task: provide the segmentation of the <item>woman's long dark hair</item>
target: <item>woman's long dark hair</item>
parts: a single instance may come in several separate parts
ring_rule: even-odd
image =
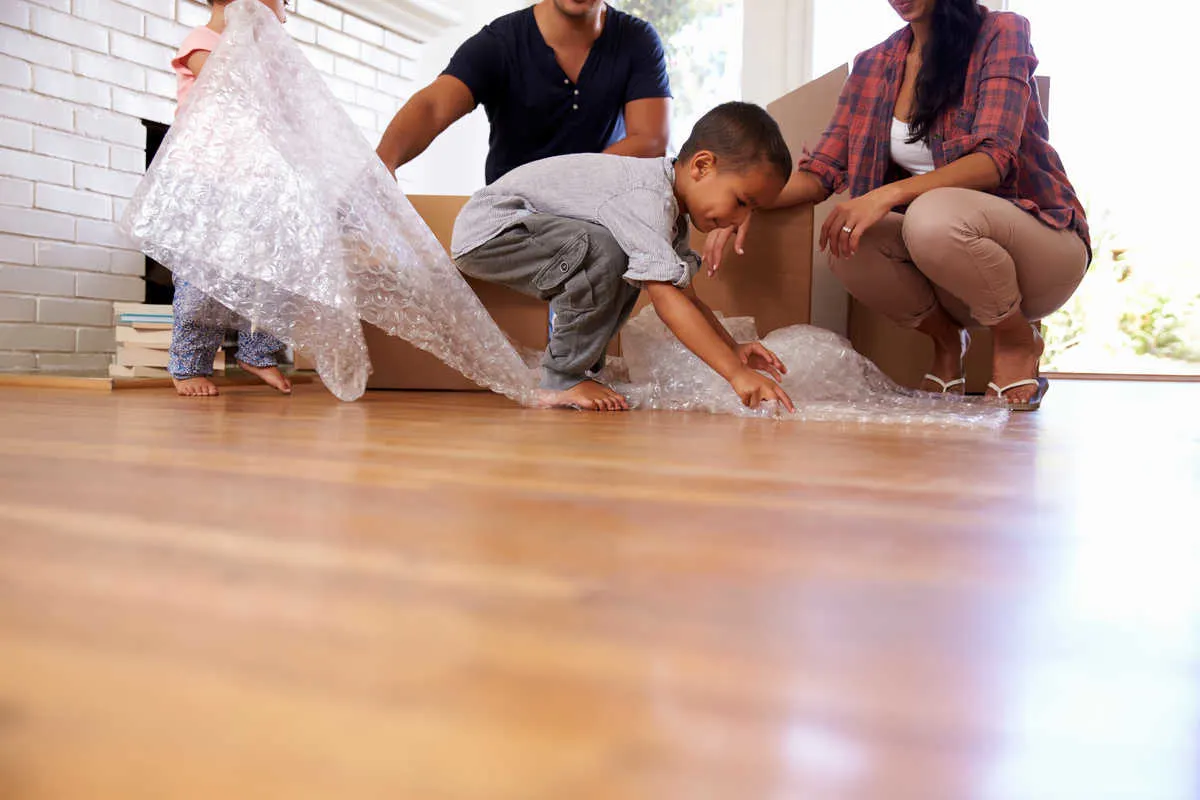
[[[928,143],[934,123],[947,107],[961,100],[964,90],[967,69],[985,14],[975,0],[937,0],[932,16],[930,36],[924,48],[922,64],[916,82],[913,110],[910,116],[910,143],[921,141]]]

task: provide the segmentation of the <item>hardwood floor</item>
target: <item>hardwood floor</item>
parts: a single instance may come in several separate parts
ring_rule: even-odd
[[[0,799],[299,798],[450,800],[825,800],[1197,800],[1200,785],[1200,385],[1055,382],[1041,413],[1017,416],[1001,434],[792,424],[681,414],[590,415],[520,410],[492,395],[374,394],[344,405],[313,385],[286,399],[256,388],[232,388],[216,400],[181,400],[164,391],[112,393],[0,388]]]

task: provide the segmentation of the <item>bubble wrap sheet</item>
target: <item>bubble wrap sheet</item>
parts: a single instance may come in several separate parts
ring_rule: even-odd
[[[256,0],[240,0],[227,7],[227,28],[127,209],[123,225],[143,251],[233,311],[313,358],[323,382],[339,399],[354,400],[364,392],[370,366],[359,320],[369,322],[426,350],[477,383],[528,405],[534,402],[537,379],[487,313],[349,116],[273,14]]]
[[[616,385],[636,408],[701,411],[802,421],[823,421],[996,429],[1003,426],[1010,412],[1005,408],[985,400],[902,389],[839,335],[814,326],[798,325],[776,330],[762,339],[764,345],[776,353],[789,369],[781,384],[796,406],[795,415],[773,404],[754,409],[746,408],[728,383],[685,347],[648,306],[622,330],[622,353],[628,382]],[[752,318],[732,318],[721,320],[736,340],[744,343],[758,338]]]
[[[526,405],[539,405],[537,358],[524,360],[488,314],[335,97],[271,12],[256,0],[238,0],[227,8],[227,28],[129,205],[123,225],[143,251],[246,320],[313,358],[323,382],[339,399],[354,400],[364,392],[370,365],[359,321],[367,321],[428,351],[473,381]],[[1008,413],[1003,409],[900,389],[834,333],[802,325],[774,332],[764,340],[791,368],[783,386],[797,403],[798,413],[780,418],[960,426],[999,427]],[[649,309],[626,326],[622,341],[629,381],[615,381],[635,407],[774,417],[778,409],[746,410],[728,384],[681,345]],[[730,321],[739,340],[755,338],[752,320]],[[221,308],[211,322],[230,324]]]

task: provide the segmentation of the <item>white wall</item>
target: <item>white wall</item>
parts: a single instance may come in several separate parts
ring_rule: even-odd
[[[891,14],[886,0],[743,0],[745,6],[743,88],[746,101],[764,104],[816,77],[835,65],[821,65],[815,71],[813,61],[816,40],[824,43],[831,39],[846,40],[854,38],[853,32],[846,30],[822,30],[819,26],[834,24],[850,27],[856,19],[877,17],[881,8]],[[1003,10],[1007,5],[1006,0],[982,0],[982,4],[994,10]],[[862,50],[882,39],[862,43]],[[894,30],[904,23],[896,16]]]
[[[430,146],[426,152],[403,167],[397,173],[406,192],[417,194],[471,194],[483,185],[489,128],[483,108],[479,108],[452,126]],[[442,71],[459,45],[490,21],[502,15],[531,4],[528,0],[458,0],[453,6],[462,19],[462,23],[446,31],[427,43],[414,73],[416,88],[422,87],[433,81]]]
[[[170,123],[174,113],[175,79],[168,62],[189,29],[208,20],[207,6],[187,0],[0,0],[0,370],[104,369],[113,350],[112,302],[142,300],[144,260],[119,234],[116,223],[143,172],[145,137],[141,119]],[[298,9],[286,26],[372,144],[412,89],[423,44],[317,0],[298,0]]]

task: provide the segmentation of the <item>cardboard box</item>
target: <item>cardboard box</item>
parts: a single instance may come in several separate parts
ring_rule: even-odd
[[[367,385],[370,389],[450,390],[482,390],[479,386],[448,367],[435,357],[399,338],[390,336],[375,326],[364,324],[364,334],[373,369]],[[548,332],[548,304],[504,287],[468,279],[469,283],[499,326],[520,345],[538,349],[545,348]],[[408,198],[442,245],[449,251],[454,221],[468,198],[464,196],[413,195]]]
[[[731,258],[726,256],[717,275],[709,279],[703,270],[697,274],[694,284],[698,296],[713,309],[729,317],[754,316],[760,336],[783,326],[808,323],[811,319],[813,210],[811,205],[756,213],[746,240],[744,256]],[[693,229],[692,248],[702,253],[706,236]],[[644,296],[639,305],[648,303]]]
[[[760,336],[785,326],[810,323],[823,315],[825,298],[814,299],[815,228],[817,219],[823,216],[822,206],[807,205],[784,209],[755,212],[741,257],[728,252],[716,277],[708,278],[703,271],[696,276],[695,287],[698,295],[711,307],[727,316],[754,316]],[[806,146],[816,143],[828,123],[848,73],[844,66],[798,88],[768,105],[767,110],[778,123],[794,159],[798,159]],[[706,235],[692,229],[692,248],[703,253]]]

